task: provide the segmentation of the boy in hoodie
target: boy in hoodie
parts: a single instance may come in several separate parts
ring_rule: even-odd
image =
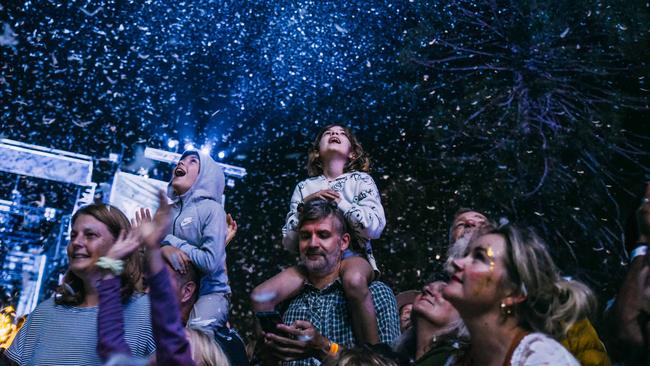
[[[165,236],[161,244],[163,254],[176,270],[182,274],[187,271],[187,266],[191,261],[201,273],[201,280],[198,299],[191,312],[189,322],[207,330],[225,325],[228,315],[230,290],[226,269],[225,241],[227,232],[226,217],[222,204],[222,197],[225,179],[222,169],[209,155],[193,150],[183,152],[180,160],[174,169],[172,178],[168,186],[167,195],[173,200],[171,233]]]

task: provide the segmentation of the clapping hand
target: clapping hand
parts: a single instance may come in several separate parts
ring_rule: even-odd
[[[126,257],[135,251],[140,245],[142,239],[140,231],[141,230],[133,229],[127,232],[124,230],[121,231],[116,241],[110,248],[106,254],[105,257],[116,260],[120,260]]]
[[[171,207],[163,191],[159,191],[158,195],[159,203],[158,209],[152,219],[149,209],[140,209],[140,214],[136,213],[136,225],[141,228],[142,234],[143,244],[150,249],[159,247],[161,241],[169,228],[170,222],[170,213]]]

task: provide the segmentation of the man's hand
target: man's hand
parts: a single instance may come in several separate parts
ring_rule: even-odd
[[[327,190],[322,190],[311,194],[305,197],[303,201],[307,202],[311,200],[320,198],[324,199],[338,203],[341,201],[340,195],[339,193],[335,191],[330,189],[325,189]]]
[[[161,251],[167,262],[171,264],[175,271],[179,272],[181,274],[186,274],[191,261],[190,260],[186,253],[179,249],[169,245],[162,247]]]
[[[272,333],[264,333],[264,346],[273,358],[283,361],[292,361],[304,359],[312,357],[320,358],[326,355],[329,343],[328,339],[318,332],[318,331],[310,322],[302,320],[297,320],[291,325],[278,324],[277,329],[293,338],[291,338]]]

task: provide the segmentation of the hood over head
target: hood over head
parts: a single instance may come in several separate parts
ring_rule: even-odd
[[[222,204],[222,198],[225,182],[225,178],[222,167],[213,160],[211,156],[198,150],[186,150],[180,158],[180,160],[189,155],[193,154],[199,157],[200,164],[199,173],[192,187],[184,194],[179,197],[174,191],[171,182],[174,177],[171,178],[167,188],[167,195],[170,199],[175,200],[182,198],[184,202],[197,199],[205,198],[214,200]]]

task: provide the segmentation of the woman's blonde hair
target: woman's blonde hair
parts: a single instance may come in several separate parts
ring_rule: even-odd
[[[129,221],[125,215],[117,207],[104,204],[92,204],[79,208],[70,220],[72,226],[81,215],[88,215],[103,223],[116,240],[122,230],[129,230],[131,226]],[[136,292],[144,292],[143,275],[143,254],[139,249],[124,259],[125,263],[124,270],[121,276],[122,287],[120,293],[122,301],[125,302]],[[62,283],[55,291],[55,302],[58,304],[73,305],[79,305],[84,301],[86,295],[82,280],[76,275],[72,271],[68,270],[65,275]]]
[[[188,340],[190,344],[192,358],[197,366],[230,366],[230,363],[227,357],[217,342],[208,334],[200,330],[193,328],[187,328],[186,331]]]
[[[591,290],[581,282],[573,280],[566,280],[560,277],[559,270],[550,255],[547,246],[539,236],[530,228],[519,228],[514,225],[507,224],[489,232],[504,237],[506,244],[504,259],[508,285],[512,286],[516,293],[527,297],[524,301],[514,306],[514,313],[524,328],[552,335],[557,339],[565,338],[567,331],[576,321],[586,317],[596,307],[596,300]]]
[[[320,141],[324,133],[331,128],[336,127],[342,128],[347,136],[351,144],[352,156],[344,168],[344,172],[358,171],[363,172],[370,172],[370,161],[368,156],[363,149],[361,145],[350,129],[339,124],[331,124],[322,128],[317,135],[308,152],[308,160],[307,165],[308,175],[313,177],[323,174],[322,162],[320,161],[319,150]]]

